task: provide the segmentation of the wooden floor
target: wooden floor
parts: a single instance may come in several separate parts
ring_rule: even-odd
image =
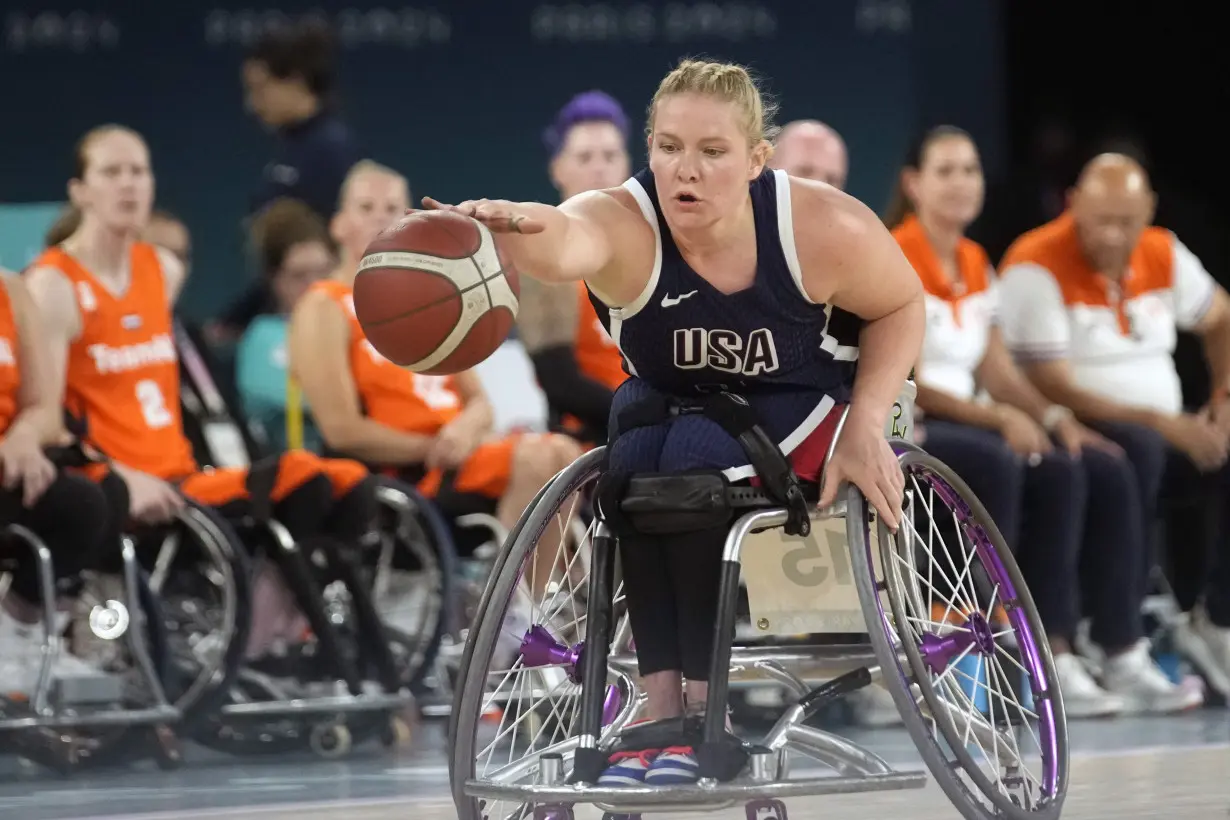
[[[1125,820],[1129,818],[1181,820],[1210,820],[1230,816],[1230,750],[1224,747],[1181,750],[1157,750],[1076,759],[1072,774],[1073,787],[1062,815],[1067,820]],[[307,820],[344,818],[348,820],[455,820],[456,813],[449,801],[407,799],[376,803],[364,802],[309,806],[269,806],[254,810],[238,809],[208,812],[181,812],[143,816],[143,820],[196,817],[216,817],[231,820]],[[791,820],[868,820],[872,818],[908,818],[912,820],[950,820],[959,816],[936,786],[929,784],[926,790],[807,799],[788,805]],[[592,810],[577,810],[576,820],[597,820],[601,814]],[[744,818],[741,809],[706,815],[723,818]],[[652,816],[666,820],[680,820],[700,815],[664,814]]]
[[[6,820],[193,820],[206,817],[245,820],[455,820],[457,815],[450,801],[440,738],[424,731],[410,750],[392,758],[376,748],[344,762],[327,762],[301,756],[285,760],[223,758],[196,749],[181,771],[164,774],[150,766],[87,773],[65,780],[7,761],[0,768],[0,816]],[[1146,720],[1074,725],[1071,787],[1062,817],[1066,820],[1123,820],[1127,818],[1167,818],[1171,820],[1211,820],[1230,817],[1230,716],[1223,710],[1168,720]],[[936,785],[920,790],[804,799],[788,802],[791,820],[958,820],[959,816]],[[904,769],[919,768],[903,733],[884,730],[861,739]],[[672,820],[705,816],[743,820],[742,808],[707,814],[656,814],[651,817]],[[599,820],[599,811],[578,808],[575,820]]]

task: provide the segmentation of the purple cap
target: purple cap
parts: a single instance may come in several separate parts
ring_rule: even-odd
[[[580,123],[598,121],[611,123],[618,129],[623,137],[627,138],[629,125],[627,117],[619,103],[612,97],[604,92],[593,90],[576,95],[559,111],[553,123],[544,131],[543,138],[544,144],[552,157],[556,156],[562,148],[571,128]]]

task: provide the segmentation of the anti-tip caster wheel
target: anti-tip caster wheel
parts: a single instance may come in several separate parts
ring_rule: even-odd
[[[327,759],[336,759],[344,756],[350,751],[352,744],[352,737],[347,725],[340,723],[327,723],[317,725],[312,728],[309,740],[310,748],[317,756]]]
[[[409,722],[400,715],[393,715],[382,730],[381,741],[386,748],[398,748],[409,745],[413,734]]]
[[[780,800],[758,800],[746,805],[746,820],[788,820],[786,806]]]

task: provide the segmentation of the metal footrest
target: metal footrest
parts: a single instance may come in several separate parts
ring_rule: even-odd
[[[472,779],[466,781],[464,789],[468,796],[481,799],[538,804],[567,805],[589,804],[611,813],[635,814],[667,809],[678,811],[723,809],[753,801],[853,793],[924,788],[927,775],[919,771],[852,777],[823,776],[764,783],[747,780],[701,785],[655,787],[647,786],[610,788],[578,785],[504,784]]]
[[[224,705],[221,711],[225,717],[265,717],[301,714],[314,714],[323,712],[342,713],[371,711],[394,710],[411,705],[413,701],[412,695],[406,691],[392,694],[376,694],[309,697],[279,701],[264,701]]]
[[[165,706],[146,709],[122,710],[102,710],[92,713],[67,714],[44,716],[31,716],[19,718],[0,718],[0,732],[14,730],[40,728],[75,728],[93,726],[163,723],[174,723],[180,719],[180,711],[172,706]]]

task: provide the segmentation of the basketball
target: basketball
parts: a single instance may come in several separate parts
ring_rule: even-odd
[[[382,231],[366,249],[354,281],[353,295],[355,314],[370,344],[384,357],[418,374],[449,375],[470,369],[490,356],[503,342],[516,320],[519,295],[519,277],[499,249],[497,238],[484,225],[468,217],[445,211],[427,211],[408,214]]]

